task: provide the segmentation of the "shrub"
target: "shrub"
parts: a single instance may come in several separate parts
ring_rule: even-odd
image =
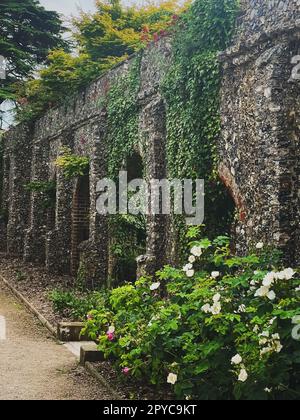
[[[84,332],[88,332],[91,338],[99,341],[99,349],[116,361],[117,366],[124,374],[139,378],[146,378],[153,384],[160,385],[169,382],[178,398],[219,399],[300,399],[300,348],[294,323],[298,322],[300,313],[299,276],[291,269],[280,269],[280,256],[278,252],[261,248],[245,257],[232,256],[229,249],[229,238],[219,237],[212,241],[206,239],[189,243],[191,251],[188,265],[181,270],[168,266],[157,274],[158,279],[155,283],[149,278],[142,278],[134,284],[127,284],[111,291],[102,306],[90,312]],[[190,240],[198,232],[194,227],[189,233]]]
[[[101,292],[93,292],[84,294],[80,294],[76,292],[71,292],[59,290],[54,290],[49,293],[49,298],[52,302],[54,311],[64,317],[71,319],[75,321],[81,321],[85,320],[88,312],[100,306],[104,302],[104,298]]]

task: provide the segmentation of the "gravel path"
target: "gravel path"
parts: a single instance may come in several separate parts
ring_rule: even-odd
[[[0,337],[0,400],[111,400],[108,391],[101,389],[100,385],[86,373],[84,369],[79,367],[75,357],[64,347],[58,344],[51,338],[46,330],[15,300],[4,286],[0,285],[0,326],[2,333]]]

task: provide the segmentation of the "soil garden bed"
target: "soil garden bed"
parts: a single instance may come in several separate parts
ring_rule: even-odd
[[[174,400],[174,395],[170,392],[170,388],[168,387],[158,389],[153,386],[148,386],[143,382],[139,382],[135,379],[131,379],[127,377],[126,379],[122,380],[112,365],[108,360],[103,362],[96,362],[92,363],[93,366],[108,383],[123,399],[128,400]]]
[[[49,293],[56,289],[69,289],[73,282],[72,278],[68,276],[61,276],[50,274],[42,267],[29,263],[24,263],[21,259],[10,257],[4,254],[0,254],[0,274],[38,310],[54,327],[61,321],[69,321],[69,319],[62,317],[54,312],[52,303],[49,298]]]

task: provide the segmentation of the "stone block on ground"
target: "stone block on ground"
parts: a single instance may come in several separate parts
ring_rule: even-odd
[[[84,326],[84,324],[80,322],[62,322],[58,324],[57,331],[57,336],[60,341],[67,342],[86,341],[90,341],[88,337],[86,336],[81,335],[81,332]]]
[[[102,352],[98,350],[96,343],[92,342],[92,343],[82,345],[80,351],[80,364],[84,366],[86,362],[97,362],[102,361],[104,360],[104,356]]]

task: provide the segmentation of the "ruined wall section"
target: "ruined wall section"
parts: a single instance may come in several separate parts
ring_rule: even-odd
[[[27,232],[25,252],[25,258],[29,260],[36,259],[40,254],[40,261],[46,261],[47,270],[56,273],[70,273],[70,267],[78,266],[78,262],[71,259],[77,257],[77,252],[72,254],[71,244],[73,220],[74,214],[73,209],[76,192],[77,180],[66,179],[61,169],[57,168],[54,163],[66,147],[79,156],[88,156],[90,160],[89,180],[90,188],[89,239],[80,245],[80,252],[91,287],[96,286],[95,282],[106,282],[108,250],[108,241],[107,218],[100,217],[96,211],[96,182],[107,175],[107,146],[105,141],[107,118],[105,107],[109,87],[115,78],[128,68],[129,64],[127,62],[97,80],[76,96],[70,99],[62,106],[50,111],[36,123],[34,135],[34,146],[32,168],[32,178],[36,177],[46,180],[55,180],[57,185],[54,224],[49,231],[47,220],[47,214],[40,211],[40,203],[35,198],[35,194],[32,194],[31,207],[31,224]],[[41,247],[37,246],[40,238]]]
[[[78,253],[74,248],[74,225],[78,230],[78,214],[73,207],[76,202],[78,179],[68,180],[54,162],[65,147],[71,148],[72,153],[82,156],[88,156],[90,160],[89,177],[90,201],[89,224],[89,238],[80,244],[80,273],[87,281],[87,286],[92,287],[105,284],[107,279],[108,265],[108,217],[99,215],[96,210],[96,189],[97,181],[108,176],[108,148],[107,141],[108,122],[106,106],[109,89],[118,78],[129,72],[136,61],[129,59],[97,80],[73,98],[68,99],[64,105],[51,110],[29,129],[23,123],[5,135],[5,154],[10,156],[4,159],[4,198],[2,206],[9,202],[9,224],[1,229],[3,248],[9,252],[17,251],[27,261],[44,263],[49,271],[55,273],[70,273],[70,269],[78,266],[77,257]],[[142,58],[140,72],[140,86],[137,99],[139,110],[139,136],[137,140],[136,149],[143,161],[146,179],[166,177],[166,114],[165,105],[160,93],[160,85],[171,62],[170,42],[165,38],[146,50]],[[140,272],[144,269],[154,272],[166,260],[167,246],[166,217],[150,216],[147,223],[147,255],[140,257]],[[43,207],[43,198],[41,193],[24,191],[23,186],[33,181],[56,181],[56,201],[53,211]],[[8,234],[6,243],[6,229]]]
[[[11,255],[22,256],[24,247],[25,235],[25,230],[28,224],[30,203],[30,194],[26,188],[26,184],[30,183],[31,173],[32,145],[33,137],[33,126],[29,125],[21,125],[8,132],[2,139],[4,148],[3,167],[3,189],[1,209],[5,216],[1,221],[2,226],[1,230],[1,234],[6,236],[0,238],[2,244]]]
[[[292,62],[300,52],[300,29],[299,24],[300,6],[298,1],[268,1],[252,0],[247,2],[240,29],[234,45],[220,56],[224,67],[221,108],[223,131],[219,145],[220,161],[220,176],[231,191],[238,209],[239,220],[237,226],[237,247],[240,252],[244,252],[259,241],[281,247],[292,262],[296,260],[299,243],[299,108],[300,81],[292,77],[296,64]]]
[[[141,77],[140,88],[138,96],[139,112],[139,152],[143,160],[145,171],[145,179],[149,184],[151,179],[155,179],[162,180],[167,178],[167,159],[166,155],[167,145],[167,134],[166,105],[160,91],[160,87],[171,63],[172,58],[171,51],[171,44],[169,40],[165,40],[156,47],[145,51],[141,64]],[[138,275],[149,273],[153,274],[165,264],[170,262],[168,246],[168,237],[170,237],[169,220],[169,216],[165,215],[149,215],[147,218],[147,232],[146,255],[138,257]]]

